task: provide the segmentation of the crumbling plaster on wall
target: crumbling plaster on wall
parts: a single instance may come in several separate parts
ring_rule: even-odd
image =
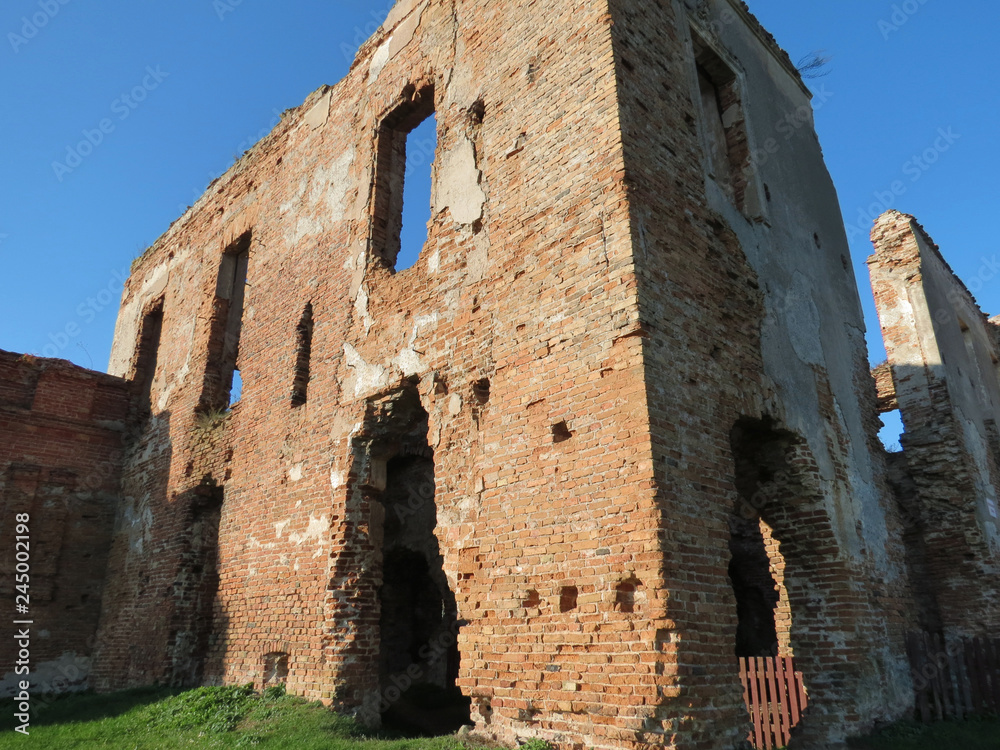
[[[164,291],[168,283],[171,263],[160,264],[145,274],[140,289],[133,295],[130,290],[130,283],[126,283],[121,307],[119,311],[108,370],[109,374],[119,377],[128,377],[134,364],[135,343],[138,339],[139,329],[145,307]]]
[[[622,142],[627,112],[607,8],[569,3],[539,12],[493,5],[486,24],[483,4],[402,1],[363,49],[345,82],[318,90],[220,180],[138,263],[118,322],[116,366],[127,373],[143,310],[164,293],[167,319],[181,305],[192,321],[166,331],[146,449],[133,453],[126,485],[156,485],[131,512],[125,554],[110,575],[121,583],[151,573],[150,590],[171,585],[171,560],[149,560],[150,549],[170,541],[193,488],[209,477],[225,489],[219,536],[221,580],[213,627],[226,634],[207,657],[206,674],[223,681],[258,680],[263,658],[255,644],[288,636],[289,689],[349,710],[378,703],[377,685],[365,669],[378,646],[372,627],[380,519],[370,500],[372,410],[402,390],[417,388],[435,458],[436,535],[463,625],[461,687],[474,698],[473,718],[499,739],[572,736],[594,747],[634,746],[669,736],[694,737],[679,660],[693,658],[718,681],[692,688],[705,709],[739,714],[738,686],[715,674],[723,635],[712,630],[705,652],[683,651],[702,635],[672,619],[676,610],[700,608],[697,584],[670,579],[664,560],[685,548],[662,499],[652,434],[651,393],[666,385],[647,377],[651,335],[636,291],[654,274],[666,219],[642,207],[630,209]],[[819,468],[814,501],[829,517],[840,553],[858,580],[878,566],[890,590],[899,573],[885,520],[884,495],[865,410],[863,326],[829,181],[807,122],[784,147],[790,155],[757,166],[742,214],[712,180],[682,185],[670,210],[690,217],[711,251],[742,253],[759,282],[764,373],[702,368],[703,387],[724,389],[747,414],[772,416],[808,443],[798,456]],[[370,246],[378,124],[410,94],[434,83],[439,134],[428,239],[415,267],[395,274]],[[204,319],[209,316],[219,258],[229,242],[253,230],[242,357],[245,396],[210,435],[189,435],[204,358]],[[809,106],[802,84],[737,4],[714,2],[704,8],[737,7],[737,22],[724,24],[719,51],[740,70],[750,138],[761,140],[786,109]],[[901,710],[909,682],[886,641],[865,670],[880,674],[850,697],[868,721]],[[307,302],[317,314],[307,404],[288,404],[297,323]],[[149,611],[123,598],[104,628],[112,641],[131,624],[148,631],[149,653],[128,657],[152,678],[162,633],[148,625]],[[710,399],[691,419],[719,438],[706,452],[721,455],[731,422]],[[98,666],[102,688],[136,679],[120,667],[124,644],[115,642]],[[866,613],[855,634],[830,628],[830,647],[847,654],[864,628],[889,626]],[[616,584],[636,580],[635,613],[616,610]],[[519,661],[530,687],[507,684],[504,649]],[[701,498],[696,456],[684,456],[687,493]],[[698,286],[706,278],[680,261],[672,283]],[[563,588],[578,589],[573,611],[561,612]],[[693,330],[708,301],[686,308]],[[730,492],[729,465],[710,481]],[[703,611],[718,614],[725,603],[713,592]],[[485,378],[492,394],[482,403],[474,386]],[[690,528],[717,522],[715,506]],[[685,151],[676,161],[698,158],[678,134]],[[683,11],[671,33],[687,34]]]
[[[354,149],[349,149],[329,166],[320,165],[300,176],[297,192],[279,208],[283,214],[293,213],[295,217],[289,219],[285,240],[287,245],[292,246],[299,244],[306,237],[322,234],[331,222],[341,221],[346,217],[348,192],[353,184],[351,170],[355,156]]]
[[[840,547],[856,556],[874,555],[891,579],[902,573],[889,563],[880,471],[871,460],[865,415],[855,396],[860,353],[865,353],[864,324],[850,262],[839,262],[851,256],[842,223],[824,207],[838,204],[832,181],[817,151],[811,121],[789,132],[781,127],[789,113],[811,112],[810,95],[799,78],[775,63],[772,52],[756,42],[756,31],[742,24],[719,22],[730,5],[727,0],[717,0],[701,10],[700,32],[733,65],[741,81],[751,153],[749,194],[768,194],[740,211],[706,172],[707,195],[711,206],[735,233],[762,286],[766,314],[760,331],[765,373],[775,392],[763,409],[781,419],[788,428],[806,438],[830,495],[837,497]],[[817,374],[821,369],[829,378],[835,412],[824,419],[813,418],[821,409]],[[839,486],[834,477],[841,466],[849,467],[848,486]],[[779,144],[777,156],[769,156],[762,144],[772,139]],[[759,96],[766,86],[777,87],[778,96]],[[780,157],[782,150],[799,155],[793,163]],[[862,522],[863,534],[859,536],[856,520]],[[692,91],[697,86],[692,72]]]
[[[439,212],[449,208],[452,219],[458,223],[468,225],[482,218],[486,196],[480,184],[481,173],[477,165],[474,143],[464,136],[455,145],[441,156],[441,164],[437,170],[437,180],[436,205]]]
[[[57,659],[32,662],[30,678],[34,695],[46,695],[66,693],[82,692],[90,689],[89,680],[92,660],[89,656],[72,651],[66,651]],[[19,684],[25,677],[14,672],[6,672],[0,678],[0,699],[12,698],[21,691]],[[35,631],[42,640],[53,637],[48,630]]]
[[[990,632],[1000,604],[1000,592],[991,584],[1000,569],[999,521],[993,517],[1000,478],[995,429],[996,405],[1000,400],[995,361],[999,355],[994,329],[964,284],[956,277],[935,244],[913,217],[891,210],[878,218],[871,235],[875,250],[868,262],[894,389],[905,428],[900,440],[903,452],[897,462],[903,468],[910,487],[899,485],[903,498],[924,525],[923,546],[910,552],[927,579],[914,583],[926,587],[922,618],[936,623],[947,638]]]
[[[976,510],[980,526],[991,547],[1000,546],[999,527],[989,514],[988,499],[996,499],[997,491],[988,456],[989,448],[985,420],[996,420],[1000,391],[995,361],[1000,353],[992,325],[967,289],[944,260],[938,248],[913,218],[897,212],[888,212],[879,219],[873,232],[877,250],[870,260],[875,286],[880,285],[879,312],[902,410],[908,429],[926,429],[918,410],[942,408],[930,398],[934,383],[944,384],[954,417],[959,426],[978,500]],[[902,245],[887,243],[886,237],[902,237]]]

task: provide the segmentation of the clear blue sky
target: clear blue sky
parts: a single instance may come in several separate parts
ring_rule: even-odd
[[[383,20],[392,0],[359,1],[191,0],[170,3],[145,0],[8,0],[0,13],[0,155],[0,348],[60,356],[87,367],[106,368],[122,279],[130,264],[232,160],[268,131],[282,110],[299,105],[310,91],[344,76],[356,48]],[[873,360],[883,356],[865,269],[869,218],[862,216],[896,180],[907,188],[890,206],[916,215],[941,246],[955,270],[975,287],[983,309],[1000,313],[1000,275],[990,262],[999,251],[994,220],[998,208],[1000,73],[995,47],[1000,36],[1000,8],[989,0],[749,0],[751,8],[795,60],[818,49],[832,56],[828,76],[810,82],[827,99],[817,113],[817,127],[852,236],[851,244],[867,319]],[[958,137],[925,171],[910,160],[935,145],[940,128]],[[78,162],[66,151],[84,139],[86,130],[98,144]],[[970,282],[981,272],[988,277],[982,285]]]

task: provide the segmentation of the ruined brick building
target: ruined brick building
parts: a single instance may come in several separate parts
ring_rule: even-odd
[[[901,439],[902,452],[889,454],[889,474],[904,520],[910,564],[922,585],[917,588],[917,615],[924,630],[969,635],[997,632],[1000,616],[1000,524],[998,520],[997,491],[1000,486],[1000,433],[996,430],[1000,408],[1000,326],[982,313],[966,286],[955,277],[940,251],[913,217],[890,211],[879,219],[872,234],[876,252],[868,262],[888,356],[888,362],[876,369],[880,411],[900,410],[906,429]]]
[[[737,0],[522,2],[400,0],[340,83],[317,90],[239,161],[139,259],[125,288],[108,376],[5,354],[0,429],[18,438],[0,463],[4,509],[30,507],[52,551],[53,606],[39,615],[51,645],[38,669],[104,690],[156,683],[276,683],[376,724],[385,716],[440,726],[470,717],[480,731],[506,742],[540,736],[568,747],[734,748],[747,734],[735,655],[793,654],[811,695],[797,746],[817,749],[906,713],[913,701],[903,633],[919,626],[954,635],[996,628],[997,334],[965,293],[961,318],[970,348],[936,360],[912,350],[915,335],[937,340],[902,292],[920,292],[947,311],[956,282],[927,240],[897,216],[879,223],[873,277],[890,344],[890,372],[869,373],[861,309],[836,195],[811,124],[810,93],[785,54]],[[407,134],[432,115],[437,122],[431,221],[416,265],[397,271]],[[908,427],[904,454],[887,458],[877,438],[878,410],[898,403]],[[413,686],[437,688],[438,708],[418,710]]]

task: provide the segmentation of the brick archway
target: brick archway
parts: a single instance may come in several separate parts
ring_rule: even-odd
[[[804,439],[769,419],[740,418],[730,432],[738,500],[736,516],[751,524],[763,521],[779,545],[784,565],[783,576],[791,618],[787,634],[789,647],[794,650],[797,669],[802,671],[811,704],[796,734],[805,747],[812,737],[822,738],[828,734],[827,724],[855,714],[857,696],[852,695],[851,685],[856,683],[862,671],[863,654],[858,651],[865,640],[860,633],[864,609],[863,592],[851,584],[854,577],[842,555],[829,515],[829,499],[822,493],[819,470]]]

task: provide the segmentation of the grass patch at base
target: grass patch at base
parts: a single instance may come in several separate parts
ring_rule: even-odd
[[[1000,719],[973,719],[962,722],[943,722],[932,724],[921,724],[914,722],[901,722],[888,727],[866,738],[851,741],[851,747],[861,750],[1000,750]]]
[[[29,738],[13,731],[15,725],[11,713],[0,717],[0,749],[64,750],[100,748],[121,748],[129,750],[164,750],[200,748],[259,748],[266,750],[456,750],[483,747],[465,738],[451,737],[408,739],[385,733],[372,734],[350,719],[330,711],[319,703],[285,695],[278,689],[259,694],[248,687],[206,687],[182,692],[163,688],[146,688],[105,695],[87,693],[61,697],[39,711],[32,719]]]

